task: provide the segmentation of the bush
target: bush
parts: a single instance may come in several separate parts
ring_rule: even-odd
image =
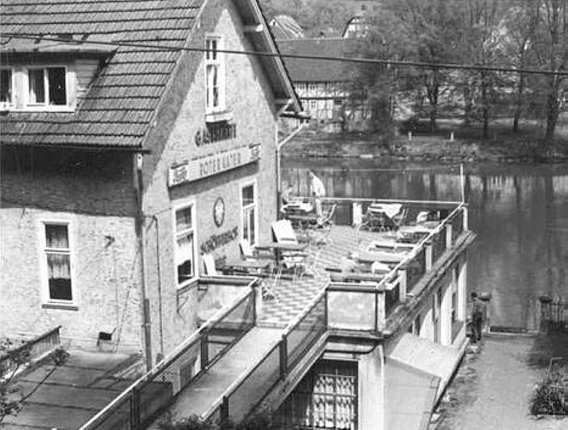
[[[537,388],[531,402],[531,413],[534,415],[568,415],[568,403],[566,397],[568,389],[564,381],[563,373],[559,372],[555,372],[546,378]]]

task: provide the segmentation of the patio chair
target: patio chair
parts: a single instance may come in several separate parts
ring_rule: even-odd
[[[271,226],[272,230],[276,242],[281,243],[287,243],[298,244],[299,242],[295,232],[290,221],[285,219],[274,222]]]
[[[312,278],[316,276],[316,271],[317,265],[319,261],[321,253],[321,249],[318,249],[316,252],[308,256],[299,266],[295,273],[295,279],[298,280],[303,278],[307,276]]]
[[[203,254],[202,256],[203,266],[204,264],[205,275],[210,276],[218,276],[219,272],[217,271],[214,258],[212,254]]]
[[[242,259],[263,260],[274,260],[273,255],[261,254],[257,250],[252,247],[247,239],[242,239],[239,243],[239,248]]]
[[[299,243],[294,230],[289,220],[280,220],[272,223],[272,231],[276,242],[280,243],[297,244]],[[304,251],[283,251],[279,269],[286,269],[293,272],[295,277],[296,272],[303,264],[305,259],[308,255],[308,253]]]

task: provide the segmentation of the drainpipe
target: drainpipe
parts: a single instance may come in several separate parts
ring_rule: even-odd
[[[277,193],[277,214],[280,214],[281,206],[281,196],[282,192],[281,175],[281,148],[293,138],[309,124],[306,120],[306,122],[302,121],[299,126],[281,141],[279,142],[277,141],[278,137],[278,126],[276,126],[276,137],[275,141],[277,142],[276,147],[276,171]]]
[[[142,171],[143,161],[143,154],[136,154],[136,179],[137,201],[136,232],[138,244],[138,248],[140,253],[140,270],[141,312],[146,365],[148,371],[152,368],[151,326],[150,315],[150,305],[146,295],[145,270],[144,235],[144,230],[145,220],[143,208],[143,196],[144,188]]]

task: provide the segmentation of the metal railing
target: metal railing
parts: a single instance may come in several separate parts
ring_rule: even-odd
[[[16,371],[23,365],[39,359],[53,351],[60,346],[60,333],[61,325],[39,336],[23,343],[22,345],[12,350],[3,352],[0,358],[0,378],[9,373]],[[22,363],[23,359],[27,363]]]
[[[271,390],[291,372],[330,329],[356,331],[379,332],[384,329],[388,317],[402,300],[402,295],[411,292],[429,269],[428,265],[437,261],[464,230],[466,206],[462,203],[434,202],[415,202],[417,207],[409,213],[437,204],[439,209],[448,212],[439,225],[417,243],[413,250],[378,283],[359,284],[341,283],[328,283],[306,308],[284,331],[281,338],[264,356],[258,363],[254,363],[242,376],[233,382],[201,417],[218,423],[228,419],[236,421],[235,411],[249,411],[255,408]],[[232,308],[219,317],[203,326],[170,356],[136,382],[81,429],[141,428],[153,419],[169,405],[174,397],[240,339],[256,323],[255,292],[254,288]],[[347,199],[343,202],[333,198],[334,203],[351,205],[354,199]],[[449,237],[447,229],[450,224],[451,228],[451,244],[446,243]],[[340,225],[341,211],[336,216]]]
[[[199,328],[195,333],[152,369],[136,381],[102,410],[81,427],[81,430],[124,429],[136,429],[145,428],[162,412],[185,387],[219,359],[230,348],[256,324],[256,280],[249,284],[249,288],[235,304],[228,309],[221,310],[219,314]]]
[[[297,318],[287,326],[282,335],[280,341],[267,352],[264,357],[229,387],[202,417],[212,422],[224,422],[230,419],[237,422],[245,416],[235,416],[234,411],[249,411],[255,408],[277,383],[285,378],[288,374],[327,331],[327,298],[326,289],[323,289]]]

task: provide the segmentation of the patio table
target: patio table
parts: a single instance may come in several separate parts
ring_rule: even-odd
[[[221,269],[224,273],[227,272],[232,273],[243,274],[260,275],[267,274],[269,268],[271,264],[271,260],[263,259],[256,260],[254,259],[236,259],[232,260],[229,260],[223,265]]]

